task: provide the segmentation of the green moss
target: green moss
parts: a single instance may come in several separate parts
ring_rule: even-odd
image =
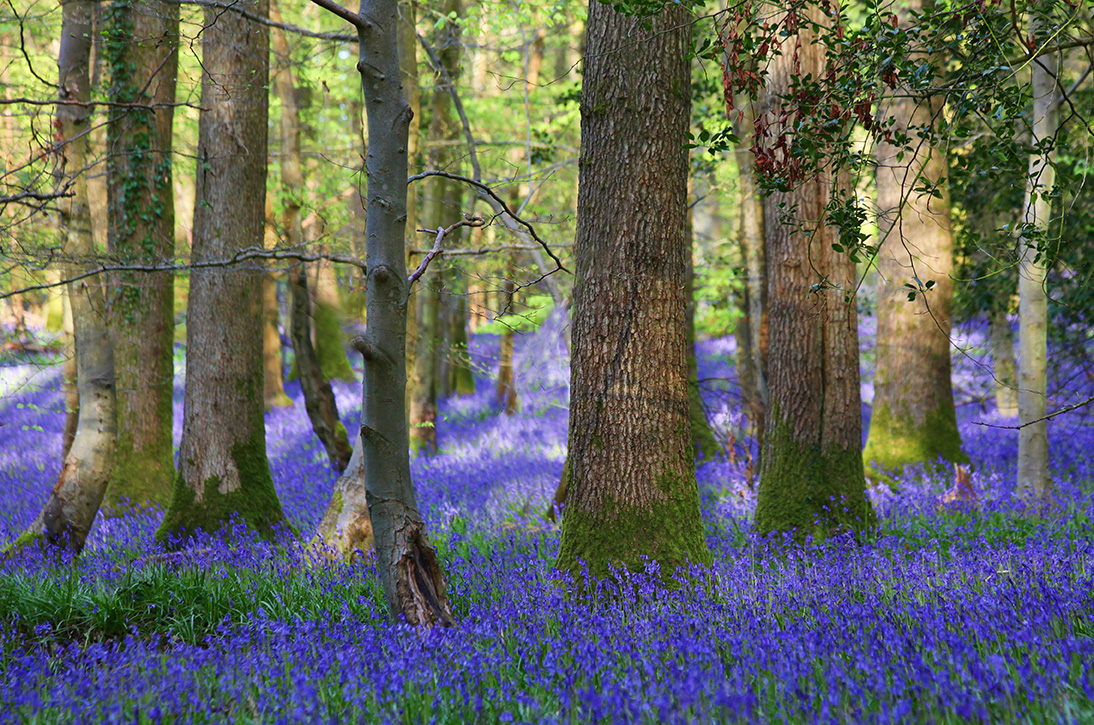
[[[183,539],[189,538],[199,531],[213,532],[219,529],[234,518],[240,519],[263,536],[272,536],[275,525],[284,524],[284,515],[273,484],[266,455],[264,431],[260,429],[256,434],[232,446],[231,456],[241,481],[238,488],[226,494],[219,492],[219,476],[212,476],[204,482],[204,495],[202,501],[196,502],[193,485],[184,480],[180,472],[176,477],[171,503],[156,538],[162,542],[173,536]]]
[[[766,433],[765,456],[759,489],[754,527],[760,532],[792,531],[801,536],[810,535],[816,538],[825,538],[833,532],[847,530],[862,531],[876,526],[876,517],[865,491],[865,477],[861,454],[856,445],[845,450],[838,447],[822,450],[816,446],[803,445],[794,438],[790,423],[782,418],[776,406],[772,408],[770,419],[773,424]]]
[[[45,535],[40,532],[35,532],[28,528],[12,542],[0,549],[0,556],[9,556],[21,550],[26,547],[43,540]]]
[[[908,416],[895,415],[886,404],[880,405],[873,410],[867,444],[862,456],[867,470],[873,478],[888,478],[885,472],[898,471],[908,464],[933,462],[940,457],[953,463],[966,463],[970,459],[961,449],[961,441],[952,399],[928,413],[923,424],[917,424]]]
[[[624,568],[633,572],[644,571],[648,560],[659,562],[663,576],[669,580],[676,570],[687,562],[709,565],[712,559],[705,539],[696,481],[667,472],[655,478],[657,488],[667,496],[647,507],[614,502],[597,514],[580,510],[571,505],[563,515],[561,546],[556,564],[558,569],[580,574],[584,565],[595,580],[609,577],[613,568]]]
[[[102,511],[107,515],[123,515],[128,509],[127,503],[132,506],[158,505],[164,508],[170,503],[175,475],[172,446],[170,437],[158,444],[139,451],[134,449],[132,434],[126,431],[119,434],[115,448],[115,459],[107,489],[102,504]]]
[[[314,308],[313,321],[315,328],[316,354],[324,377],[329,380],[344,380],[352,383],[356,378],[345,349],[345,342],[338,309],[330,305],[316,304]]]

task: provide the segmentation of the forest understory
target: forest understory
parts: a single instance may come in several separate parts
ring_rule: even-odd
[[[1094,473],[1089,455],[1094,438],[1087,410],[1050,421],[1055,507],[1045,516],[1029,516],[1014,495],[1017,434],[994,410],[986,323],[961,325],[955,333],[954,382],[963,446],[970,458],[975,501],[943,503],[955,480],[950,466],[909,468],[891,483],[868,487],[881,525],[856,541],[838,535],[820,543],[761,538],[750,530],[756,494],[750,475],[750,438],[737,391],[733,337],[699,342],[700,379],[708,414],[724,452],[698,468],[701,510],[714,565],[682,574],[683,584],[666,587],[657,572],[620,575],[583,599],[570,596],[574,581],[554,568],[560,529],[543,518],[566,459],[568,366],[557,328],[518,336],[514,366],[521,409],[506,416],[493,399],[500,339],[476,334],[470,342],[478,393],[444,400],[437,419],[439,454],[412,459],[413,477],[448,578],[456,626],[420,629],[390,624],[372,555],[333,565],[305,547],[328,502],[336,477],[306,418],[298,382],[285,386],[295,405],[266,414],[267,445],[274,482],[291,527],[269,542],[238,526],[169,554],[153,538],[164,513],[154,509],[96,521],[84,553],[74,561],[29,548],[0,562],[0,722],[461,722],[1089,722],[1094,716]],[[58,473],[64,410],[59,366],[43,359],[1,367],[0,540],[11,541],[26,527]],[[1079,366],[1052,364],[1049,393],[1060,408],[1091,393]],[[864,417],[872,399],[873,320],[861,321]],[[359,385],[333,382],[343,421],[353,431],[360,411]],[[181,373],[175,380],[176,447],[183,399]]]

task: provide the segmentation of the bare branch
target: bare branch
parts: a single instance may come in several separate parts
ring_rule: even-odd
[[[469,248],[446,249],[442,252],[447,256],[479,256],[489,254],[514,251],[533,251],[541,248],[537,245],[513,244],[511,245],[503,245],[491,247]],[[412,255],[421,255],[430,253],[431,249],[411,249],[407,252]],[[555,246],[567,247],[572,246],[572,244],[560,244]]]
[[[1046,421],[1060,415],[1070,412],[1088,405],[1094,402],[1094,395],[1078,403],[1071,405],[1039,418],[1014,426],[1009,426],[999,425],[978,421],[974,421],[975,425],[1000,429],[1018,430],[1043,421]]]
[[[442,247],[443,240],[455,230],[460,227],[466,226],[473,227],[482,227],[486,221],[480,216],[469,216],[447,227],[434,230],[420,229],[416,231],[437,234],[433,247],[426,255],[414,272],[408,276],[408,288],[423,275],[431,261],[445,251]]]
[[[360,15],[352,12],[331,0],[312,0],[313,3],[326,10],[345,20],[355,27],[360,28],[365,24],[365,20]]]

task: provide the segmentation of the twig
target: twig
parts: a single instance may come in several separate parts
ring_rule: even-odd
[[[482,217],[477,215],[468,217],[447,227],[441,227],[436,230],[418,229],[419,232],[437,234],[432,248],[414,271],[408,276],[408,288],[423,275],[431,261],[444,252],[442,245],[444,239],[456,229],[463,226],[480,227],[486,222]]]
[[[1014,426],[1009,426],[999,425],[978,421],[974,421],[975,425],[1001,429],[1018,430],[1040,422],[1045,421],[1088,405],[1094,401],[1094,395],[1078,403],[1071,405],[1049,414],[1033,420]]]

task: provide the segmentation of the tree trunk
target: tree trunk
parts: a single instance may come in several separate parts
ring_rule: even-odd
[[[409,444],[405,406],[406,367],[405,348],[407,289],[405,246],[408,129],[412,113],[404,97],[399,73],[396,0],[362,0],[359,15],[342,14],[357,27],[360,53],[358,68],[361,74],[368,114],[367,195],[367,314],[369,322],[364,337],[354,341],[365,360],[364,395],[361,432],[364,476],[381,580],[391,615],[412,625],[453,624],[444,576],[435,550],[428,541],[425,525],[418,508],[409,465]]]
[[[213,267],[191,270],[188,311],[186,382],[183,429],[178,472],[171,503],[157,537],[162,540],[186,538],[197,530],[215,531],[236,515],[265,536],[283,521],[282,509],[273,486],[266,453],[263,404],[262,311],[262,271],[243,266]],[[192,259],[196,262],[229,258],[243,248],[262,247],[266,184],[269,27],[232,12],[207,7],[203,35],[203,72]],[[263,18],[269,14],[267,0],[244,0],[235,7]]]
[[[887,114],[897,122],[892,132],[909,137],[908,148],[879,140],[876,147],[880,248],[877,258],[878,269],[877,356],[873,409],[864,458],[867,469],[878,475],[902,469],[906,464],[932,462],[940,457],[954,464],[969,460],[962,451],[952,393],[950,343],[952,297],[953,243],[945,154],[914,129],[933,126],[944,100],[939,96],[916,97],[908,87],[899,87],[893,97],[887,100]],[[902,24],[922,8],[922,0],[913,0],[900,11]],[[908,283],[918,287],[933,281],[932,289],[920,289],[910,301]],[[939,196],[915,190],[928,186]]]
[[[410,406],[410,441],[414,452],[435,452],[437,447],[436,418],[440,381],[437,374],[439,352],[444,335],[440,323],[442,274],[439,266],[433,263],[419,281],[414,295],[418,297],[417,320],[418,343],[413,372],[413,395]],[[453,182],[439,177],[433,177],[425,181],[421,208],[423,228],[436,229],[459,220],[459,209],[450,208],[446,202],[452,193]],[[432,95],[429,137],[431,141],[446,141],[457,137],[458,127],[453,117],[450,90],[444,76],[439,76]],[[456,83],[460,51],[458,26],[453,22],[446,22],[437,32],[434,42],[449,82]],[[451,154],[446,145],[434,144],[429,148],[428,162],[431,169],[446,169],[451,162]],[[458,0],[446,0],[443,12],[459,14],[460,4]]]
[[[998,412],[1002,417],[1015,417],[1019,413],[1016,363],[1015,359],[1014,338],[1009,320],[1005,308],[997,307],[990,312],[989,330],[992,354],[996,404]]]
[[[735,151],[738,170],[738,182],[741,198],[740,243],[746,274],[746,309],[753,378],[751,389],[755,393],[748,397],[746,408],[762,459],[766,414],[769,401],[767,381],[768,377],[768,305],[767,278],[764,243],[764,203],[755,175],[750,148],[742,142]],[[735,131],[741,139],[751,138],[755,133],[754,103],[744,103],[742,116],[734,121]]]
[[[316,284],[313,316],[315,351],[324,377],[328,380],[340,380],[352,382],[357,379],[348,358],[342,324],[341,303],[337,280],[332,263],[322,260],[316,263]]]
[[[846,528],[860,530],[873,524],[875,517],[866,493],[861,447],[861,412],[858,341],[854,298],[855,268],[849,257],[830,248],[839,240],[835,229],[822,223],[831,188],[830,174],[822,173],[799,183],[793,191],[772,193],[766,198],[764,219],[770,325],[768,380],[770,398],[755,522],[758,532],[789,531],[822,537]],[[828,18],[819,6],[810,5],[803,11],[798,34],[787,38],[769,68],[765,100],[772,106],[767,133],[757,143],[774,145],[781,135],[793,132],[780,122],[778,108],[797,78],[824,78],[825,55],[811,24],[828,25]],[[796,213],[796,219],[819,225],[812,234],[780,218],[780,213]],[[834,288],[818,291],[811,288],[823,279]]]
[[[468,345],[468,320],[469,294],[465,288],[452,297],[453,304],[451,332],[452,378],[451,388],[456,395],[472,395],[475,391],[475,385]]]
[[[116,408],[113,351],[105,314],[105,297],[99,279],[91,277],[68,284],[72,310],[79,395],[79,418],[72,445],[64,459],[61,474],[41,512],[14,544],[15,548],[37,540],[79,554],[98,511],[110,477],[116,438]],[[64,275],[71,277],[95,266],[93,240],[85,170],[91,110],[89,105],[59,105],[56,112],[56,128],[61,139],[58,178],[69,186],[73,196],[59,200],[61,236],[65,256],[76,261],[66,265]],[[92,3],[81,0],[67,0],[62,5],[62,34],[58,58],[60,101],[90,102],[89,60],[92,30]]]
[[[686,9],[673,4],[649,18],[628,17],[601,3],[589,5],[587,51],[581,101],[581,151],[576,244],[568,482],[557,568],[580,575],[584,564],[594,578],[609,576],[612,565],[640,572],[653,560],[666,578],[685,563],[710,564],[711,558],[703,533],[689,424],[685,282],[689,244],[686,227],[688,161],[685,147],[690,115],[690,26]]]
[[[1049,465],[1048,425],[1044,418],[1047,413],[1047,269],[1045,256],[1048,246],[1046,236],[1051,210],[1051,196],[1056,182],[1051,148],[1058,126],[1057,55],[1050,53],[1039,57],[1032,65],[1033,127],[1032,144],[1035,148],[1029,159],[1024,221],[1019,253],[1019,327],[1018,382],[1019,434],[1017,488],[1019,494],[1040,504],[1047,503],[1051,492]],[[1050,31],[1044,20],[1035,17],[1030,38],[1045,38]]]
[[[417,52],[418,44],[416,22],[418,3],[414,0],[399,0],[397,36],[399,48],[400,69],[405,97],[413,115],[408,128],[408,162],[411,175],[421,170],[422,161],[420,156],[421,92],[419,77]],[[419,342],[418,323],[418,288],[411,288],[407,309],[406,356],[406,369],[413,372],[416,368],[416,359]],[[415,247],[419,225],[419,185],[413,184],[407,187],[407,215],[405,248],[407,266],[413,268],[409,251]],[[408,381],[406,396],[406,404],[409,415],[415,393],[413,375]]]
[[[105,56],[111,72],[110,100],[122,104],[163,104],[154,110],[134,108],[112,109],[108,128],[107,195],[110,210],[108,248],[116,261],[133,264],[162,264],[174,261],[174,197],[171,153],[177,64],[179,5],[159,0],[115,0],[106,11]],[[117,511],[127,499],[131,505],[168,505],[175,473],[172,436],[174,373],[174,280],[171,272],[151,273],[120,272],[113,277],[115,296],[111,315],[117,384],[118,434],[115,463],[103,508]]]
[[[507,415],[514,414],[519,408],[519,401],[514,378],[513,357],[515,342],[515,331],[507,319],[502,323],[504,327],[500,342],[498,379],[496,389],[496,398],[498,407]],[[505,305],[511,311],[515,304],[514,298],[515,284],[510,278],[505,281]],[[506,276],[512,277],[515,271],[514,264],[510,263]]]
[[[282,349],[279,326],[279,304],[277,288],[277,273],[271,260],[266,266],[266,270],[262,282],[263,334],[264,406],[266,410],[279,407],[293,407],[293,401],[285,394],[282,358]],[[274,249],[278,243],[272,195],[266,195],[264,241],[266,249]]]
[[[374,549],[374,537],[367,502],[367,490],[363,462],[363,447],[358,436],[350,460],[336,483],[331,500],[313,538],[313,545],[325,558],[348,561],[357,553],[366,554]]]
[[[62,443],[62,459],[67,457],[73,443],[78,425],[79,409],[78,368],[74,340],[74,332],[71,303],[66,289],[63,294],[64,314],[64,332],[65,338],[64,349],[63,386],[65,401],[65,418]]]
[[[696,334],[695,321],[696,307],[694,295],[694,239],[692,219],[692,207],[688,206],[685,236],[689,245],[685,257],[686,342],[690,430],[693,449],[697,460],[713,460],[721,449],[710,426],[700,392],[698,378],[698,364],[696,354]]]

